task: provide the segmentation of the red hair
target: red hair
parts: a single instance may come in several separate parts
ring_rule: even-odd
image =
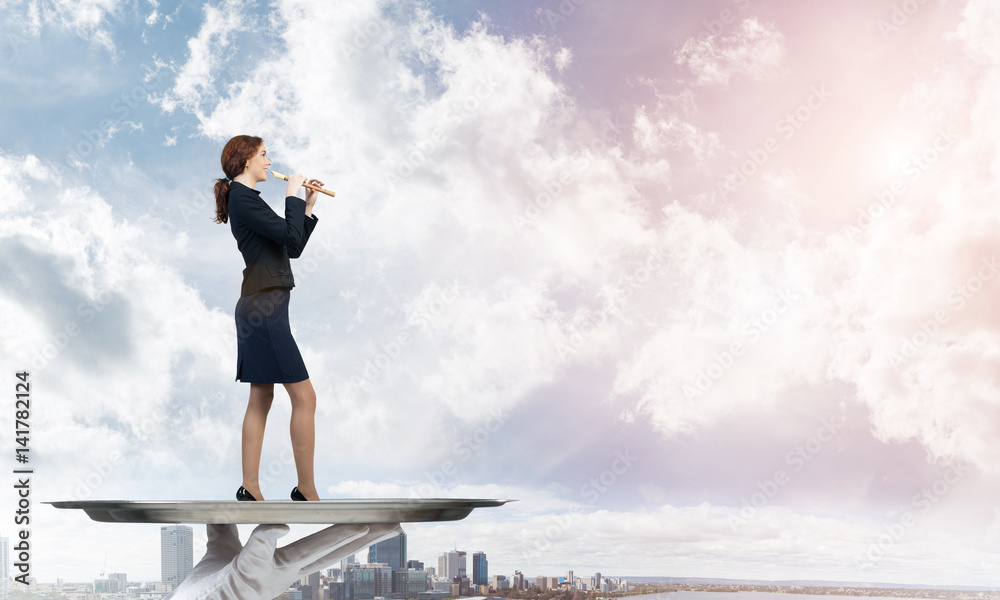
[[[216,200],[216,217],[213,221],[222,225],[228,221],[228,194],[230,187],[230,181],[240,174],[245,170],[246,164],[257,152],[263,144],[263,139],[257,136],[239,135],[232,138],[226,143],[221,156],[221,167],[227,178],[218,178],[213,188]]]

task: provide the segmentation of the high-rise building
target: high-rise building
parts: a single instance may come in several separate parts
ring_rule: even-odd
[[[127,593],[127,576],[123,573],[110,573],[108,576],[110,592],[115,593]]]
[[[342,574],[348,570],[354,565],[358,564],[355,553],[341,560],[341,568]]]
[[[191,527],[181,525],[161,526],[161,579],[162,583],[176,587],[184,580],[193,568],[193,535]]]
[[[370,600],[377,596],[390,596],[392,592],[392,570],[387,564],[381,563],[353,565],[351,569],[344,574],[344,600]]]
[[[493,588],[496,590],[506,589],[510,587],[510,582],[505,575],[496,575],[492,577],[493,583]]]
[[[0,576],[2,576],[2,581],[0,581],[0,599],[5,600],[9,597],[10,591],[10,572],[9,539],[5,537],[0,537]]]
[[[424,570],[424,564],[422,561],[412,560],[407,560],[406,568],[411,569],[417,569]]]
[[[344,600],[345,583],[341,581],[330,581],[327,585],[327,598],[330,600]]]
[[[465,576],[465,564],[464,566],[465,553],[457,551],[448,551],[439,555],[438,563],[437,576],[452,582],[456,577]]]
[[[374,545],[370,546],[368,556],[368,563],[384,563],[389,565],[393,571],[404,569],[406,568],[406,533],[401,533],[397,536],[381,541]]]
[[[438,577],[442,579],[446,579],[446,574],[448,570],[448,564],[451,559],[448,552],[444,552],[439,555],[438,559],[438,563],[436,572]],[[455,558],[456,564],[455,569],[457,572],[457,554]]]
[[[485,585],[489,584],[488,567],[488,562],[485,553],[481,551],[478,551],[473,554],[473,570],[472,583],[475,585]]]
[[[395,570],[392,574],[392,589],[393,595],[398,597],[400,595],[404,598],[416,598],[419,593],[427,591],[427,574],[423,569],[407,568],[409,569]]]
[[[524,577],[521,571],[516,570],[514,576],[513,575],[512,587],[517,590],[524,590]]]
[[[569,583],[571,587],[575,587],[575,583],[574,574],[573,570],[568,570],[567,572],[566,581],[569,582]]]

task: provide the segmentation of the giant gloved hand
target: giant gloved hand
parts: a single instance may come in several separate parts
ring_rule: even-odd
[[[219,525],[207,524],[208,539],[206,554],[185,579],[165,600],[272,600],[281,594],[295,581],[385,539],[395,536],[403,531],[399,524],[342,524],[334,525],[281,548],[277,548],[277,540],[289,531],[288,525],[260,525],[253,530],[245,546],[240,543],[237,527],[231,524]]]

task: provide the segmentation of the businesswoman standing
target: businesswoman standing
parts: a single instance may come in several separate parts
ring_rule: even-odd
[[[222,224],[228,221],[246,265],[235,313],[237,332],[237,380],[250,383],[249,401],[242,428],[242,483],[235,496],[242,501],[264,500],[259,484],[259,467],[266,421],[274,395],[274,383],[282,383],[289,396],[292,406],[290,433],[298,480],[290,495],[293,500],[319,500],[314,479],[315,420],[316,396],[300,353],[290,331],[288,319],[288,302],[294,282],[289,259],[299,257],[318,221],[311,213],[319,194],[307,189],[305,201],[297,196],[305,178],[300,174],[289,176],[286,188],[285,215],[282,219],[260,197],[254,185],[267,179],[268,159],[261,137],[241,135],[229,140],[222,151],[221,164],[226,177],[217,180],[214,189],[216,200],[216,222]],[[322,187],[322,182],[314,179],[308,183]]]

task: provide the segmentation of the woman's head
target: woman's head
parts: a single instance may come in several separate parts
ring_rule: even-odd
[[[246,171],[253,183],[266,180],[266,169],[269,164],[264,153],[263,140],[258,136],[239,135],[230,139],[223,149],[220,161],[226,178],[217,179],[214,188],[217,207],[215,223],[224,223],[228,222],[228,194],[231,180],[234,180]]]

